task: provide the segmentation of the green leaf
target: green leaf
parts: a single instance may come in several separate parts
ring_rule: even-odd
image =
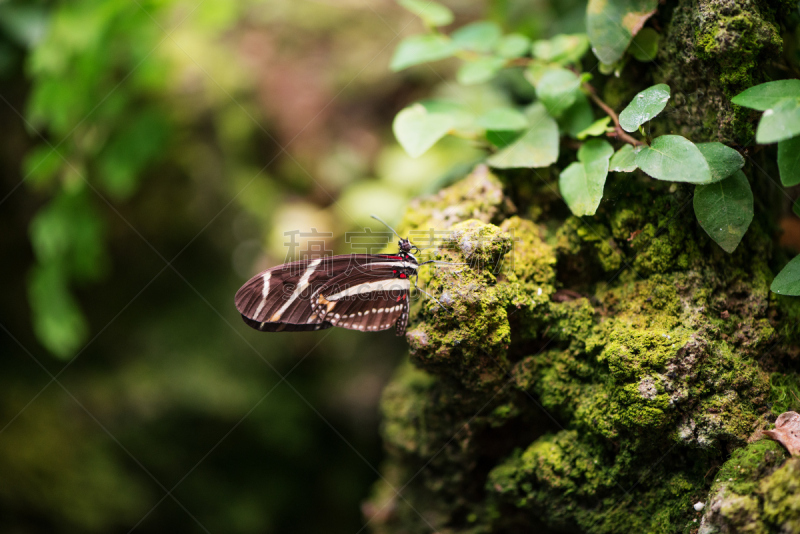
[[[467,116],[461,107],[450,103],[434,101],[416,103],[400,111],[393,121],[393,131],[399,143],[413,159],[423,154],[451,130],[464,123]]]
[[[426,25],[435,27],[448,25],[452,23],[454,19],[453,12],[445,6],[435,2],[426,0],[398,0],[398,4],[422,19]]]
[[[652,145],[643,147],[636,155],[635,161],[636,165],[649,175],[657,179],[676,182],[685,182],[697,184],[706,184],[712,182],[711,171],[706,159],[694,143],[680,136],[674,135],[665,135],[657,138],[653,141]]]
[[[743,168],[745,162],[741,154],[737,151],[719,142],[698,143],[696,146],[704,156],[710,168],[712,182],[716,182],[724,179],[730,176],[737,171]]]
[[[525,56],[531,51],[531,40],[524,35],[517,33],[512,33],[502,37],[495,46],[495,53],[504,58],[511,59]]]
[[[785,98],[772,107],[764,111],[756,133],[756,141],[760,144],[767,144],[787,140],[800,134],[800,98]]]
[[[555,117],[558,117],[571,106],[576,101],[577,95],[580,91],[580,79],[576,74],[569,70],[561,68],[554,68],[546,71],[541,77],[536,88],[537,96],[547,109],[549,113]]]
[[[41,344],[52,353],[61,358],[68,358],[76,352],[88,336],[89,330],[87,322],[73,296],[70,294],[66,275],[60,270],[58,264],[50,264],[43,266],[37,266],[32,269],[28,282],[28,294],[31,308],[34,331]]]
[[[559,188],[563,198],[575,216],[594,215],[602,199],[603,190],[609,167],[609,160],[615,151],[606,140],[594,139],[585,143],[578,151],[578,161],[569,165],[561,174],[559,180]]]
[[[589,0],[586,23],[588,36],[596,56],[602,63],[611,64],[621,59],[633,36],[637,34],[647,19],[655,13],[659,0]]]
[[[626,144],[614,154],[610,161],[609,170],[615,172],[632,172],[638,167],[635,161],[636,153],[632,145]]]
[[[732,98],[732,103],[761,111],[765,111],[773,107],[777,106],[780,101],[788,97],[800,97],[800,80],[794,79],[768,82],[749,88]]]
[[[29,237],[35,254],[39,262],[43,264],[57,263],[67,276],[79,280],[93,280],[99,278],[104,272],[108,264],[108,258],[104,247],[105,231],[104,220],[92,203],[84,190],[75,192],[61,191],[35,214],[29,226]]]
[[[26,154],[23,161],[23,170],[26,181],[31,184],[39,186],[48,184],[56,175],[61,168],[66,164],[57,151],[49,146],[40,146],[33,149]]]
[[[582,131],[577,134],[577,139],[582,140],[590,136],[601,136],[605,133],[611,118],[607,116],[606,117],[599,119],[591,124],[591,125]]]
[[[800,136],[778,142],[778,151],[777,160],[781,182],[784,186],[788,187],[800,184]]]
[[[794,203],[792,209],[793,213],[799,217],[800,217],[800,198],[798,198]]]
[[[547,112],[542,103],[534,103],[526,112],[530,126],[528,130],[517,140],[488,158],[487,162],[491,166],[497,168],[536,168],[547,167],[556,161],[558,157],[559,141],[558,127],[555,121]]]
[[[576,34],[572,35],[560,34],[548,40],[538,40],[533,43],[532,48],[532,52],[533,56],[547,62],[558,63],[564,65],[578,63],[589,49],[589,42],[588,37],[584,34]]]
[[[480,127],[486,130],[507,131],[513,131],[520,130],[528,126],[528,120],[522,112],[512,108],[503,107],[492,109],[485,113],[477,119],[476,124]]]
[[[753,195],[748,180],[742,171],[736,171],[733,175],[721,181],[707,185],[697,185],[693,200],[695,214],[701,226],[714,241],[728,253],[732,253],[737,247],[748,228],[753,218]]]
[[[486,130],[486,139],[493,145],[498,148],[503,148],[510,145],[522,136],[523,132],[519,131],[497,130]]]
[[[549,71],[552,67],[547,66],[539,62],[531,62],[523,72],[524,77],[534,88],[537,87],[545,73]]]
[[[559,123],[563,130],[567,132],[572,138],[577,138],[578,134],[591,126],[594,121],[594,116],[592,108],[586,96],[580,91],[576,96],[576,102],[561,114]]]
[[[464,50],[487,53],[493,49],[502,36],[502,30],[496,23],[488,21],[479,21],[464,26],[455,31],[451,34],[451,38],[456,46]]]
[[[453,56],[457,49],[455,45],[450,39],[445,36],[439,35],[413,35],[402,40],[396,49],[390,64],[390,69],[396,72],[417,64],[441,60]]]
[[[635,96],[627,107],[620,113],[619,118],[620,124],[625,131],[630,132],[634,132],[643,124],[655,117],[665,108],[670,96],[670,88],[665,84],[660,84],[650,87],[642,91]]]
[[[497,74],[504,67],[506,59],[494,57],[482,57],[474,60],[469,60],[463,63],[457,73],[457,81],[463,85],[473,85],[486,82],[494,78]]]
[[[610,159],[614,153],[613,147],[606,140],[589,140],[580,147],[577,154],[578,160],[584,162],[588,162],[597,161],[601,159],[610,160]]]
[[[0,26],[10,38],[23,47],[32,48],[39,43],[46,37],[49,24],[50,10],[43,5],[22,5],[8,4],[4,5],[0,1]]]
[[[644,28],[634,37],[630,45],[629,50],[632,56],[637,60],[643,62],[653,61],[656,57],[658,52],[660,35],[653,28]]]
[[[170,124],[163,114],[152,111],[140,113],[125,122],[124,128],[111,137],[97,158],[97,164],[99,172],[99,181],[105,191],[117,199],[125,199],[134,193],[147,165],[152,163],[166,150],[170,133]]]
[[[775,278],[772,283],[770,289],[774,292],[782,295],[795,296],[800,296],[800,255],[793,258],[781,271]]]

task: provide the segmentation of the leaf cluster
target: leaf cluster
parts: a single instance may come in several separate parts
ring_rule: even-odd
[[[456,74],[457,83],[464,85],[474,85],[493,81],[503,70],[516,69],[534,86],[539,101],[525,108],[509,105],[476,112],[464,103],[440,100],[428,100],[412,104],[398,113],[393,123],[393,131],[399,143],[411,157],[419,157],[445,136],[451,135],[472,140],[494,153],[487,159],[490,165],[499,168],[540,168],[549,166],[557,160],[559,153],[559,137],[566,128],[573,137],[599,135],[606,131],[607,119],[595,125],[592,109],[580,86],[585,80],[575,72],[581,59],[590,50],[587,35],[558,35],[548,40],[533,40],[520,33],[504,33],[499,25],[490,21],[480,21],[465,25],[446,35],[439,28],[451,23],[454,17],[447,7],[433,2],[419,2],[415,1],[399,1],[402,6],[420,17],[428,29],[426,34],[409,36],[399,44],[389,65],[395,72],[420,64],[451,58],[458,58],[462,62]]]
[[[145,96],[165,91],[169,80],[167,64],[138,43],[152,42],[158,35],[148,13],[158,13],[158,8],[149,1],[140,6],[109,2],[100,13],[93,2],[74,2],[41,12],[43,29],[31,39],[27,68],[32,83],[25,119],[41,144],[27,152],[23,164],[24,181],[46,200],[31,222],[28,232],[37,260],[28,277],[28,292],[34,328],[40,341],[51,352],[61,357],[71,357],[87,338],[89,330],[83,313],[72,293],[72,286],[100,279],[107,270],[106,229],[102,200],[119,201],[128,199],[137,192],[145,170],[161,159],[169,147],[170,125],[167,112],[155,100]],[[108,35],[115,35],[117,46],[107,46]],[[128,73],[124,84],[120,80],[120,73]]]
[[[748,181],[741,172],[745,161],[739,152],[720,143],[695,143],[678,135],[666,135],[649,140],[641,127],[664,111],[670,99],[670,88],[662,83],[639,92],[618,116],[600,101],[590,84],[591,75],[581,71],[581,60],[592,44],[593,53],[608,67],[621,68],[627,60],[626,51],[640,61],[653,61],[658,49],[658,34],[651,28],[641,28],[657,7],[654,0],[590,2],[587,9],[588,35],[558,35],[548,40],[531,41],[518,34],[505,34],[494,22],[480,21],[459,28],[447,35],[438,28],[452,23],[452,17],[442,16],[446,7],[429,2],[425,11],[417,2],[400,3],[419,15],[429,28],[428,34],[412,36],[399,44],[391,65],[396,70],[431,61],[454,57],[463,61],[455,77],[462,85],[489,82],[503,69],[520,69],[534,90],[535,102],[524,107],[501,107],[477,114],[459,102],[429,101],[415,103],[399,112],[392,127],[399,142],[411,157],[418,157],[447,135],[461,136],[483,144],[488,152],[486,163],[495,168],[545,168],[558,161],[562,136],[584,141],[577,153],[577,161],[560,171],[559,189],[570,210],[577,216],[594,216],[601,202],[608,173],[642,171],[655,179],[696,184],[694,207],[700,225],[726,252],[734,252],[753,218],[753,197]],[[616,151],[608,141],[594,138],[606,136],[627,142]],[[607,116],[596,119],[591,100],[600,106]],[[429,15],[432,9],[439,14],[434,21]],[[642,140],[627,135],[639,131]]]
[[[768,82],[751,87],[732,98],[733,104],[763,112],[756,131],[756,142],[760,144],[778,143],[777,162],[781,182],[786,188],[800,184],[800,79],[788,79]],[[785,266],[772,283],[771,290],[782,295],[800,296],[800,256],[797,256]],[[799,211],[795,203],[795,212]]]

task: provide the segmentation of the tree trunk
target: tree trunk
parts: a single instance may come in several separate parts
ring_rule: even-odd
[[[776,180],[774,146],[756,153],[751,148],[745,169],[756,196],[756,218],[734,254],[726,254],[699,228],[692,207],[693,186],[655,181],[638,172],[610,176],[599,212],[593,217],[572,217],[558,194],[557,171],[491,173],[484,167],[434,197],[419,200],[409,208],[402,228],[418,246],[435,245],[442,259],[470,262],[469,267],[439,266],[421,274],[420,283],[449,309],[425,299],[409,332],[410,362],[400,368],[382,396],[383,432],[388,458],[364,512],[374,532],[800,532],[800,458],[791,459],[778,442],[756,439],[781,411],[798,407],[798,300],[770,294],[769,283],[787,257],[773,242],[778,220],[790,204]],[[626,65],[621,77],[595,82],[606,102],[618,110],[650,83],[669,83],[674,97],[670,115],[654,124],[654,133],[678,133],[694,141],[718,140],[738,148],[753,146],[754,116],[730,103],[731,96],[755,83],[788,76],[782,69],[794,69],[792,36],[781,25],[797,15],[795,2],[703,0],[662,4],[652,24],[663,32],[662,46],[656,63]],[[430,242],[429,228],[448,229],[435,244]],[[571,152],[558,161],[561,169],[575,156]]]

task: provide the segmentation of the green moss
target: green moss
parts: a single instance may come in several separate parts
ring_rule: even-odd
[[[776,416],[788,411],[796,411],[800,410],[800,373],[794,372],[775,372],[770,374],[769,379],[769,402],[771,405],[771,412]]]
[[[726,255],[698,229],[689,205],[693,190],[622,177],[616,182],[626,193],[615,194],[615,208],[585,220],[569,217],[559,225],[513,217],[489,223],[484,213],[446,225],[441,244],[429,252],[435,257],[471,265],[423,270],[419,282],[449,308],[445,310],[429,299],[416,306],[409,336],[411,362],[425,371],[422,382],[407,379],[407,369],[394,378],[384,395],[385,437],[390,453],[388,473],[418,474],[409,490],[409,503],[395,501],[403,520],[386,532],[426,529],[410,512],[412,505],[438,528],[459,532],[515,531],[538,528],[590,532],[693,532],[700,517],[691,505],[705,499],[713,469],[768,421],[766,404],[772,387],[762,359],[790,314],[770,313],[769,244],[748,236],[734,255]],[[445,212],[454,192],[448,191],[420,203],[413,220],[429,221]],[[744,513],[736,522],[764,514],[745,494],[734,494],[739,501],[725,501],[730,518],[736,502]],[[783,372],[791,351],[785,348],[769,364]],[[493,210],[507,202],[494,200],[486,209]],[[558,228],[546,242],[547,227]],[[762,232],[754,221],[753,236]]]
[[[707,534],[722,532],[752,532],[756,533],[779,532],[797,532],[800,528],[800,462],[798,458],[786,460],[786,452],[779,443],[769,440],[760,440],[735,451],[718,472],[706,503],[706,510],[702,519],[700,533]]]
[[[759,487],[760,492],[763,496],[763,512],[765,520],[776,527],[780,528],[782,532],[800,532],[800,458],[792,458],[770,476],[761,481]]]
[[[607,219],[599,217],[589,221],[574,217],[567,218],[557,231],[557,252],[564,269],[585,272],[592,269],[603,280],[621,269],[631,269],[640,276],[686,269],[702,260],[696,242],[694,217],[686,207],[691,201],[692,189],[679,187],[672,190],[668,184],[657,182],[643,182],[632,174],[619,177],[615,187],[626,194],[614,198],[614,210],[606,215]]]
[[[659,235],[659,230],[652,224],[646,224],[642,231],[641,254],[637,255],[633,265],[635,269],[645,275],[652,273],[664,273],[677,268],[684,269],[689,267],[689,256],[686,250],[676,245],[680,242],[679,235],[684,233],[675,226],[668,226],[667,235]]]
[[[714,489],[724,486],[728,488],[733,492],[739,494],[753,494],[757,488],[759,479],[785,460],[786,454],[782,447],[775,441],[764,439],[753,443],[746,447],[736,450],[720,469],[715,477]]]
[[[693,393],[700,394],[712,391],[723,391],[734,390],[746,393],[759,403],[763,403],[768,393],[768,376],[754,359],[743,356],[739,353],[734,352],[728,343],[713,343],[710,348],[707,365],[703,366],[698,374],[700,383],[693,385]]]
[[[555,281],[555,269],[556,259],[552,248],[543,241],[542,232],[533,222],[516,217],[511,217],[500,224],[500,229],[508,235],[511,242],[511,251],[504,256],[502,265],[505,278],[509,283],[532,283],[553,286]]]
[[[711,446],[721,440],[743,443],[756,427],[759,415],[754,406],[745,399],[736,391],[729,390],[702,399],[698,404],[692,421],[696,426],[693,439],[696,444],[702,447]]]
[[[705,16],[705,23],[698,27],[695,39],[699,57],[706,60],[714,60],[718,65],[719,81],[724,88],[745,88],[753,85],[752,72],[756,70],[756,63],[764,50],[777,54],[781,52],[782,42],[777,25],[764,19],[757,9],[748,10],[737,3],[732,3],[732,9],[723,14],[718,11],[719,7],[710,5],[701,11]]]
[[[658,59],[660,68],[653,74],[656,82],[669,84],[672,89],[672,113],[657,124],[654,134],[675,133],[683,135],[696,142],[710,140],[743,145],[752,141],[753,127],[757,116],[732,104],[730,98],[746,88],[769,80],[765,66],[781,55],[783,46],[779,24],[796,6],[790,8],[780,2],[724,0],[702,0],[694,3],[680,3],[673,11]]]
[[[601,491],[607,491],[616,485],[614,465],[609,466],[602,447],[595,444],[586,443],[575,431],[563,431],[557,434],[543,436],[522,452],[517,451],[505,462],[491,472],[487,486],[493,493],[510,500],[518,507],[525,507],[537,504],[541,506],[551,490],[563,496],[574,495],[586,496]]]
[[[603,272],[607,273],[619,270],[622,264],[622,256],[617,245],[614,241],[608,228],[595,222],[589,223],[577,217],[570,217],[560,227],[557,233],[557,250],[560,255],[577,257],[584,256],[586,264],[599,267]],[[580,269],[583,265],[576,267]]]
[[[424,442],[423,437],[425,430],[425,408],[429,401],[426,393],[430,391],[435,382],[435,378],[428,374],[406,363],[400,366],[396,372],[394,379],[384,391],[381,401],[381,409],[384,416],[382,428],[382,433],[385,443],[390,446],[406,453],[417,452]]]
[[[604,349],[597,360],[607,364],[612,376],[618,380],[637,380],[654,371],[663,371],[668,361],[676,356],[679,350],[685,345],[689,338],[689,333],[682,329],[676,330],[661,328],[647,317],[642,317],[635,323],[630,323],[624,319],[614,319],[606,323],[598,334],[606,340]]]
[[[692,513],[691,503],[694,496],[703,491],[702,476],[690,469],[691,475],[666,473],[656,465],[647,473],[649,480],[644,488],[628,475],[634,451],[625,445],[615,455],[604,441],[587,440],[585,435],[574,431],[563,431],[556,434],[542,437],[523,451],[517,451],[488,475],[487,488],[491,495],[518,508],[529,510],[532,514],[547,518],[547,524],[552,528],[569,531],[614,532],[679,532],[690,526]]]
[[[783,296],[772,293],[770,296],[773,306],[780,314],[780,318],[778,322],[778,331],[781,337],[786,339],[787,343],[796,343],[800,342],[800,299],[793,297]]]
[[[513,313],[544,315],[551,304],[549,298],[553,291],[555,257],[550,247],[542,241],[539,231],[532,223],[511,217],[501,228],[475,220],[469,220],[455,224],[444,238],[441,249],[433,252],[434,257],[445,257],[452,261],[469,263],[469,267],[459,269],[456,274],[451,266],[428,271],[420,275],[420,281],[432,294],[438,294],[447,311],[430,299],[422,304],[419,317],[425,321],[409,333],[412,360],[421,363],[434,372],[454,373],[471,388],[484,389],[493,387],[505,377],[507,370],[507,350],[511,342],[509,316]]]

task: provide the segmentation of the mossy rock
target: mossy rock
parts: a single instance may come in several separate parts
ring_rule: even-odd
[[[698,534],[728,534],[742,532],[762,533],[779,532],[791,533],[800,531],[800,458],[787,459],[787,453],[779,443],[768,440],[761,440],[735,451],[718,472],[707,500],[706,507]]]
[[[744,0],[702,0],[695,2],[678,2],[671,11],[671,18],[662,21],[666,26],[662,46],[656,61],[659,68],[653,72],[653,82],[668,83],[672,89],[673,112],[669,116],[669,121],[658,133],[681,133],[696,142],[705,140],[744,145],[750,144],[754,135],[752,113],[731,103],[730,98],[745,89],[772,79],[777,73],[768,74],[770,62],[781,56],[783,49],[781,22],[785,21],[796,9],[796,5],[786,1]]]
[[[386,479],[377,484],[364,509],[375,532],[514,532],[535,529],[542,532],[696,532],[702,516],[693,505],[707,500],[714,474],[732,451],[748,450],[748,439],[775,419],[769,403],[790,386],[771,384],[770,377],[786,374],[798,351],[778,334],[795,315],[770,296],[769,243],[746,238],[734,256],[719,254],[683,206],[691,196],[691,188],[654,189],[645,181],[628,178],[626,196],[591,219],[529,220],[515,215],[501,179],[482,168],[438,195],[417,201],[402,224],[411,235],[428,235],[432,227],[440,238],[425,249],[431,258],[465,264],[421,268],[420,283],[434,298],[416,303],[408,335],[410,358],[387,387],[383,399],[383,434],[389,455],[382,469]],[[493,193],[482,203],[471,196],[476,183]],[[782,485],[775,485],[776,515],[785,499]],[[755,520],[776,524],[761,503]],[[559,213],[549,205],[539,213]]]

